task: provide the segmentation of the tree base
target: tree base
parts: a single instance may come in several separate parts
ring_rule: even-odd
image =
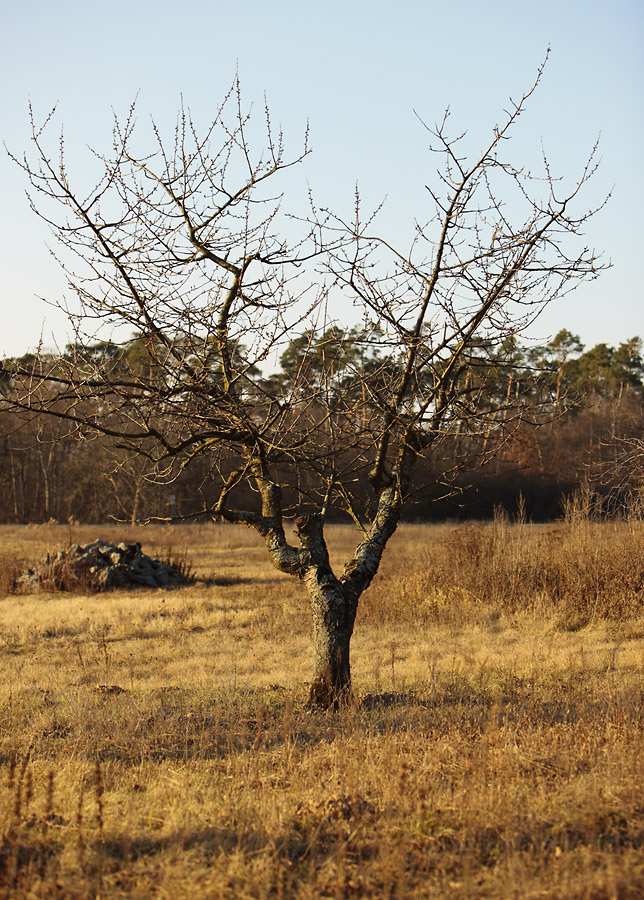
[[[330,666],[326,671],[317,675],[311,685],[307,707],[312,708],[337,710],[350,704],[353,698],[352,688],[350,678],[344,677],[342,672],[333,673]]]

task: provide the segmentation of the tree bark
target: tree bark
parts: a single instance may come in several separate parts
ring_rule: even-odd
[[[313,630],[314,657],[313,674],[309,696],[309,705],[335,709],[351,700],[350,644],[360,597],[376,574],[385,545],[397,527],[400,515],[400,479],[390,479],[389,484],[381,489],[376,513],[369,529],[346,565],[340,579],[332,571],[324,535],[324,517],[321,513],[302,514],[295,519],[296,534],[301,547],[297,549],[289,545],[284,534],[281,507],[281,492],[279,486],[267,476],[260,460],[254,462],[256,483],[262,498],[262,515],[243,513],[225,509],[225,495],[219,509],[230,518],[254,527],[264,538],[272,562],[280,571],[299,577],[306,585],[311,606]],[[406,482],[411,463],[404,452],[400,455],[399,468]]]
[[[347,702],[351,696],[350,644],[355,618],[355,609],[346,594],[342,584],[332,571],[323,532],[323,517],[318,514],[299,516],[295,521],[298,537],[304,551],[307,565],[302,574],[302,579],[306,585],[311,605],[313,632],[314,656],[313,674],[308,704],[333,709]]]
[[[329,708],[337,708],[349,701],[351,694],[350,643],[353,630],[353,620],[349,613],[341,584],[333,577],[333,583],[320,584],[305,576],[309,593],[312,615],[314,655],[313,674],[309,696],[309,704]]]

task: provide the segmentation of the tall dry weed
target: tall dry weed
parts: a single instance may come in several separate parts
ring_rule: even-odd
[[[498,513],[492,523],[444,526],[427,533],[424,544],[418,544],[384,564],[384,579],[364,598],[362,615],[375,622],[405,621],[417,624],[494,616],[501,612],[529,611],[554,618],[562,628],[574,629],[604,618],[616,620],[639,613],[644,607],[644,521],[632,514],[627,521],[602,522],[590,494],[572,497],[566,505],[564,522],[537,527],[521,519],[514,522]]]

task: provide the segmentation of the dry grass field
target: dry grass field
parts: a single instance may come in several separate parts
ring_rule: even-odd
[[[0,599],[0,897],[15,898],[409,898],[637,898],[644,897],[644,523],[599,524],[571,509],[564,523],[542,527],[498,521],[485,525],[402,526],[392,540],[377,578],[362,600],[352,648],[355,702],[337,714],[305,709],[311,649],[306,601],[298,583],[272,569],[257,536],[240,528],[219,525],[135,528],[42,526],[0,528],[3,590]],[[140,540],[145,552],[191,558],[198,580],[182,589],[135,590],[99,594],[14,594],[8,590],[13,570],[71,542],[97,538]],[[338,562],[356,537],[351,527],[330,528],[331,554]]]

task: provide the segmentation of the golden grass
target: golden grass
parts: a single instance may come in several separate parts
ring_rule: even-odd
[[[0,529],[4,560],[36,560],[47,551],[100,536],[141,541],[145,552],[191,554],[200,582],[178,590],[136,590],[93,595],[7,594],[0,601],[0,896],[71,898],[306,898],[333,897],[638,898],[644,895],[644,617],[642,609],[644,534],[640,522],[602,525],[581,519],[542,528],[498,522],[482,526],[402,526],[390,544],[378,577],[363,599],[352,647],[356,704],[337,714],[305,710],[311,648],[306,600],[298,583],[271,568],[258,537],[242,529],[217,525],[149,529],[44,527]],[[339,563],[356,536],[350,527],[333,527],[329,538],[332,558]]]

